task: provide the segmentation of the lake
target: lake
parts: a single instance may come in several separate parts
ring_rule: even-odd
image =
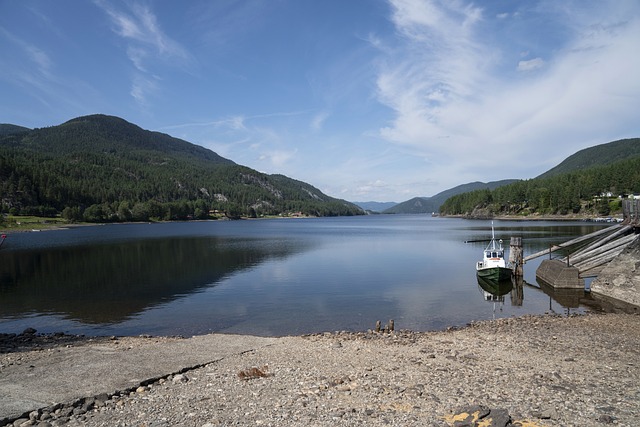
[[[420,215],[377,215],[358,217],[281,219],[102,225],[39,232],[10,234],[0,250],[0,332],[18,333],[29,327],[45,332],[96,335],[196,335],[214,332],[276,336],[340,330],[361,331],[374,328],[376,321],[394,319],[396,329],[438,330],[478,320],[552,312],[562,314],[583,312],[595,303],[586,293],[573,291],[556,293],[536,282],[535,271],[544,256],[524,265],[526,284],[499,298],[487,294],[479,287],[474,268],[488,242],[476,242],[491,237],[491,221],[443,218]],[[525,256],[566,240],[598,230],[606,225],[586,222],[495,221],[496,236],[503,239],[507,248],[511,236],[522,236]]]

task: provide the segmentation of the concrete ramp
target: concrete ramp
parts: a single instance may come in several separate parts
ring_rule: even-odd
[[[127,344],[127,339],[106,341],[102,344],[82,345],[44,349],[36,354],[30,353],[28,358],[21,357],[20,352],[8,353],[15,362],[0,368],[0,420],[13,419],[31,411],[56,404],[73,402],[84,397],[93,397],[104,393],[112,394],[118,391],[127,390],[163,377],[272,344],[279,339],[234,335],[218,335],[214,334],[183,339],[151,338],[144,340],[139,339],[132,345]]]
[[[640,308],[640,240],[637,238],[628,246],[615,258],[608,264],[591,284],[591,292],[595,294],[622,301]]]

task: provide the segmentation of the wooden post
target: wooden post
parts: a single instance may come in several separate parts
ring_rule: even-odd
[[[380,332],[381,330],[381,321],[379,320],[376,321],[375,332]]]
[[[513,267],[513,274],[517,277],[523,277],[523,258],[522,237],[511,237],[510,242],[509,260]]]
[[[395,320],[391,319],[389,321],[389,332],[393,332],[394,330],[394,321]]]

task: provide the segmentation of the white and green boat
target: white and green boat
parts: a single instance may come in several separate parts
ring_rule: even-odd
[[[511,278],[512,270],[507,264],[504,258],[505,252],[503,248],[503,240],[496,241],[492,222],[492,237],[490,242],[483,252],[483,260],[476,263],[477,276],[484,279],[496,281],[503,281]]]

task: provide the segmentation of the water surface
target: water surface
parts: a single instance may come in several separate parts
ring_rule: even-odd
[[[386,215],[361,217],[106,225],[10,235],[0,251],[0,332],[20,332],[30,326],[41,332],[62,332],[95,335],[190,335],[218,332],[274,336],[338,330],[365,330],[374,327],[376,320],[394,319],[397,329],[430,330],[463,325],[470,321],[527,314],[582,312],[590,299],[581,292],[555,293],[537,283],[534,275],[541,258],[525,265],[525,284],[500,297],[488,295],[479,286],[475,276],[475,264],[487,242],[464,243],[490,238],[490,221],[437,218],[419,215]],[[604,226],[585,222],[495,221],[496,234],[508,244],[511,235],[523,236],[525,256]]]

